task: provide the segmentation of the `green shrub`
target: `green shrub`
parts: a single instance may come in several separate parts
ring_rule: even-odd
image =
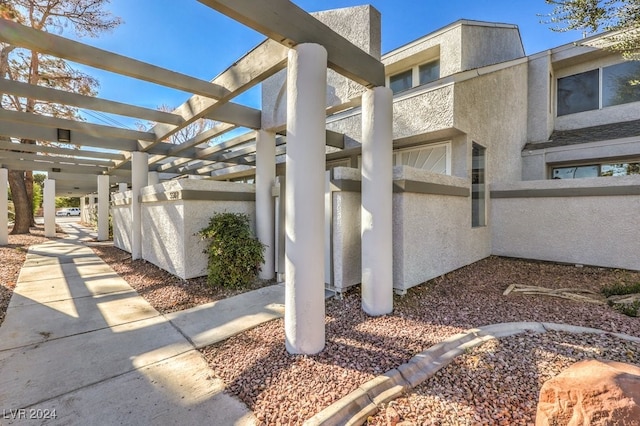
[[[210,220],[209,225],[198,233],[202,239],[211,241],[204,252],[208,255],[208,283],[213,286],[234,287],[242,287],[252,283],[260,269],[260,264],[264,262],[264,247],[251,233],[248,215],[236,213],[216,213]]]
[[[625,283],[621,282],[609,286],[602,289],[602,293],[607,297],[614,295],[624,295],[629,294],[640,293],[640,282],[634,283]]]
[[[629,304],[622,304],[622,303],[614,305],[614,309],[623,314],[632,317],[638,317],[640,312],[640,301],[635,301]]]

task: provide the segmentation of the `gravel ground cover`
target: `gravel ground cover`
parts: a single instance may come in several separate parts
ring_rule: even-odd
[[[211,367],[228,385],[228,389],[248,405],[263,424],[298,424],[349,393],[368,380],[407,361],[414,355],[452,335],[470,328],[496,323],[516,321],[542,321],[563,323],[640,336],[640,319],[625,316],[605,306],[549,297],[517,294],[502,296],[503,292],[512,282],[554,288],[577,287],[598,291],[604,286],[623,281],[640,281],[640,273],[599,268],[567,266],[550,263],[491,257],[411,289],[406,296],[394,298],[394,313],[376,318],[369,317],[360,310],[360,298],[357,291],[348,292],[342,300],[332,300],[327,303],[326,318],[326,347],[320,354],[312,356],[289,355],[284,348],[283,320],[276,320],[202,350]],[[526,403],[533,404],[538,385],[536,380],[521,381],[521,376],[513,376],[513,386],[530,388]],[[484,368],[486,375],[496,375],[495,382],[507,381],[504,373],[492,367]],[[513,361],[514,368],[523,368],[529,361],[519,361],[520,351]],[[563,358],[550,356],[552,363]],[[436,424],[465,424],[456,421]],[[443,394],[439,400],[449,403]],[[560,363],[556,370],[564,368]],[[440,410],[451,409],[443,406]]]
[[[113,246],[112,244],[88,243],[89,246],[145,299],[157,310],[164,314],[190,308],[236,295],[243,292],[256,289],[273,284],[273,281],[255,280],[249,288],[244,290],[213,287],[207,285],[205,277],[183,280],[159,268],[153,264],[142,260],[132,260],[130,254]]]
[[[610,335],[576,334],[561,332],[549,332],[541,334],[529,333],[489,341],[456,358],[453,362],[406,395],[383,406],[378,414],[369,418],[368,425],[387,425],[387,416],[394,417],[408,425],[534,425],[539,392],[545,382],[560,373],[574,363],[586,359],[604,359],[640,365],[640,343],[626,341]]]
[[[44,237],[44,227],[35,227],[31,229],[31,234],[21,235],[9,235],[7,246],[0,246],[0,325],[4,320],[8,305],[17,281],[20,270],[25,260],[29,245],[42,243],[50,239]]]

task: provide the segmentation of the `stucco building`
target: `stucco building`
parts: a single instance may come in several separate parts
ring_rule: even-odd
[[[640,76],[640,65],[600,47],[605,35],[526,56],[517,25],[460,20],[381,56],[380,15],[370,5],[313,14],[321,21],[384,64],[387,85],[393,92],[393,288],[398,292],[494,254],[508,256],[640,270],[640,246],[635,215],[640,205],[640,90],[635,83]],[[358,104],[331,114],[331,107],[343,104],[363,92],[363,87],[329,69],[327,80],[327,137],[338,137],[343,144],[340,149],[327,146],[325,194],[325,284],[339,292],[362,281],[360,218],[362,111]],[[211,200],[208,207],[181,199],[182,209],[192,212],[176,227],[157,226],[150,223],[178,223],[158,209],[166,199],[149,198],[143,208],[147,243],[141,256],[185,278],[204,274],[205,259],[193,234],[205,224],[212,211],[229,208],[254,214],[256,203],[245,195],[233,201]],[[286,70],[262,82],[262,128],[282,133],[287,121]],[[282,281],[285,273],[285,177],[285,154],[277,158],[278,185],[272,189],[276,200],[275,272]],[[247,165],[212,173],[215,179],[254,183],[255,169]],[[116,232],[116,245],[128,250],[125,232]],[[184,241],[184,247],[167,249],[166,241]],[[144,194],[163,193],[164,187],[144,190]],[[181,189],[204,183],[181,182]],[[241,194],[251,189],[238,188]]]

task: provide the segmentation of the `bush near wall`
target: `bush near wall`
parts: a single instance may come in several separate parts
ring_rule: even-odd
[[[210,241],[208,247],[204,252],[208,255],[208,283],[213,286],[218,286],[235,288],[247,286],[255,279],[260,268],[260,264],[264,262],[264,246],[253,235],[250,228],[249,215],[237,213],[216,213],[210,220],[209,225],[198,233],[202,239]]]

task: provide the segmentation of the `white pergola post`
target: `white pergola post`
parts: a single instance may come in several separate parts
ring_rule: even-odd
[[[5,168],[0,168],[0,245],[8,245],[8,170]]]
[[[150,172],[148,172],[148,185],[154,185],[160,183],[159,173],[154,171]]]
[[[144,152],[132,152],[131,163],[132,161],[132,172],[131,176],[132,182],[132,199],[131,204],[132,220],[131,233],[132,231],[131,242],[131,250],[132,260],[142,259],[142,231],[141,208],[140,194],[143,187],[147,186],[148,180],[148,154]]]
[[[276,173],[275,150],[276,144],[275,133],[262,130],[258,130],[256,137],[256,229],[257,237],[264,246],[264,256],[265,262],[261,266],[261,270],[259,276],[262,279],[269,280],[275,278],[275,201],[271,191],[275,181]]]
[[[119,192],[126,192],[128,189],[128,185],[125,181],[124,183],[120,183],[118,184],[118,188]]]
[[[384,87],[377,87],[367,91],[362,97],[362,184],[361,229],[362,257],[362,309],[369,315],[377,316],[391,313],[393,309],[393,271],[392,216],[393,189],[392,128],[393,119],[392,104],[392,90]]]
[[[45,237],[50,238],[56,236],[55,223],[55,180],[49,179],[45,179],[44,183],[43,196],[44,223],[45,233]]]
[[[97,209],[98,223],[98,241],[105,241],[109,239],[109,175],[98,175],[97,179],[98,193],[98,205]]]
[[[325,345],[324,262],[324,190],[326,133],[325,126],[327,55],[325,48],[319,45],[310,43],[299,45],[289,51],[287,86],[287,111],[286,210],[285,273],[286,277],[285,318],[286,349],[291,353],[313,354],[321,351]]]

